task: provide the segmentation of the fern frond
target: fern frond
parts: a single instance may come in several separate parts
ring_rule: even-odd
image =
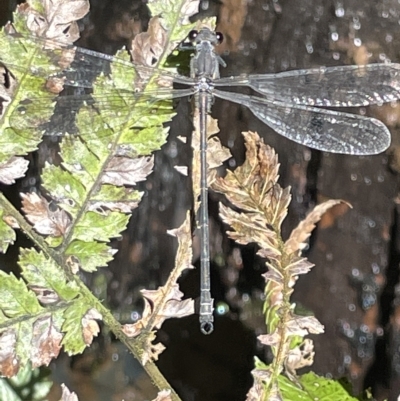
[[[35,150],[44,134],[65,134],[60,145],[61,165],[46,164],[41,178],[46,195],[22,194],[24,218],[1,194],[0,199],[2,240],[1,249],[5,252],[15,239],[14,229],[21,229],[33,242],[36,249],[21,249],[19,262],[24,280],[2,273],[0,293],[7,295],[0,302],[0,351],[0,372],[5,375],[12,376],[30,359],[35,360],[35,366],[49,363],[58,353],[62,345],[69,354],[81,353],[99,331],[96,320],[103,320],[139,358],[139,346],[133,346],[111,314],[88,290],[77,274],[81,270],[92,272],[110,262],[115,252],[107,243],[119,236],[126,227],[130,214],[140,201],[142,194],[134,188],[137,183],[146,179],[153,169],[153,153],[166,141],[168,129],[164,126],[174,115],[169,89],[161,88],[159,71],[170,49],[186,36],[193,25],[181,22],[195,9],[191,0],[163,1],[163,16],[151,19],[149,32],[138,35],[132,43],[131,54],[121,52],[115,57],[109,56],[99,57],[96,53],[74,47],[71,43],[76,39],[74,18],[80,18],[88,6],[84,0],[46,2],[32,0],[18,9],[13,24],[0,33],[1,58],[11,83],[3,107],[0,146],[0,179],[5,183],[11,183],[25,172],[26,164],[19,156]],[[56,97],[63,86],[76,87],[82,85],[93,90],[90,95]],[[140,57],[143,62],[150,61],[151,65],[132,66],[131,58]],[[177,294],[176,273],[167,285]],[[181,311],[170,309],[165,318],[182,315]],[[162,323],[149,311],[149,319],[157,323],[151,327],[158,327]],[[186,312],[192,313],[192,300],[185,300]],[[77,60],[87,66],[86,71],[75,68]],[[155,336],[151,329],[147,333],[149,347]],[[158,15],[159,2],[153,2],[150,7]],[[166,387],[165,378],[152,378]],[[61,9],[64,15],[53,18]],[[93,75],[85,74],[93,68]],[[162,93],[161,101],[156,95]]]

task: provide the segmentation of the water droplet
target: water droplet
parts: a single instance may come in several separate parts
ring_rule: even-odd
[[[113,353],[112,356],[112,361],[115,362],[119,360],[119,355],[117,353]]]
[[[340,53],[336,52],[335,51],[332,55],[333,59],[335,60],[339,60],[340,58]]]
[[[331,40],[333,41],[337,41],[339,38],[339,36],[337,32],[332,32],[331,35]]]
[[[378,264],[376,263],[372,263],[372,270],[375,275],[380,273],[380,268]]]
[[[391,34],[387,34],[385,38],[385,40],[387,43],[391,43],[393,39],[393,36]]]
[[[204,11],[208,10],[209,6],[210,8],[210,2],[208,0],[204,0],[200,2],[201,6],[201,9]]]
[[[136,321],[140,319],[140,314],[136,311],[132,311],[130,315],[131,320],[135,322]]]
[[[311,159],[311,151],[307,149],[305,149],[303,153],[303,160],[306,161],[310,161]]]
[[[364,177],[364,181],[366,185],[371,185],[371,181],[372,182],[370,178],[368,177]]]
[[[361,39],[359,38],[354,38],[353,42],[356,47],[360,47],[362,43]]]
[[[343,7],[338,7],[335,11],[335,15],[339,18],[343,17],[345,15],[345,11]]]
[[[353,312],[357,309],[356,308],[355,304],[349,304],[348,309],[352,312]],[[352,334],[351,337],[355,336],[354,335],[354,333],[351,329]]]
[[[357,174],[353,173],[352,173],[350,177],[351,181],[356,181],[357,179]]]
[[[274,3],[274,9],[277,14],[281,14],[282,12],[282,8],[280,4],[278,3]]]
[[[357,18],[353,18],[353,27],[355,30],[359,30],[361,28],[361,24],[358,18],[356,17]]]
[[[289,64],[287,60],[282,60],[281,65],[281,69],[283,70],[287,70],[289,66]]]
[[[224,315],[229,312],[229,307],[226,303],[222,302],[219,302],[216,307],[216,313],[219,315]]]
[[[166,152],[169,157],[173,158],[177,157],[178,153],[178,150],[176,141],[171,141],[171,142],[167,148],[167,152]]]

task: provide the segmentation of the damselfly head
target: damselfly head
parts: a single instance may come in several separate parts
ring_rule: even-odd
[[[205,27],[204,27],[199,30],[200,31],[194,30],[190,31],[188,38],[193,44],[198,44],[202,42],[209,42],[214,45],[217,45],[223,42],[223,37],[222,33],[218,32],[214,32],[209,29]]]

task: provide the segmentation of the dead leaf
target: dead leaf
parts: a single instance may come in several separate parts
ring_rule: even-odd
[[[267,345],[272,347],[276,347],[279,344],[281,340],[281,336],[277,330],[276,330],[272,333],[263,335],[259,335],[257,338],[262,344]]]
[[[11,377],[17,374],[19,370],[20,365],[15,353],[16,339],[16,333],[12,328],[0,333],[0,374],[7,377]]]
[[[307,216],[304,220],[300,222],[298,226],[293,230],[289,238],[285,243],[285,249],[288,254],[301,251],[306,245],[306,241],[315,227],[317,222],[321,219],[322,215],[330,208],[334,206],[343,202],[342,200],[329,200],[325,202],[316,206]]]
[[[282,272],[277,269],[269,264],[268,267],[268,271],[262,275],[267,283],[271,281],[279,285],[279,288],[282,290],[284,277]]]
[[[142,319],[137,322],[132,324],[126,324],[122,326],[122,330],[128,337],[132,338],[138,336],[141,332],[144,327],[143,324]]]
[[[311,268],[315,266],[306,259],[308,258],[295,257],[289,264],[285,266],[285,270],[289,272],[291,276],[297,276],[301,274],[307,274],[311,269]]]
[[[119,201],[113,202],[108,202],[96,201],[89,206],[88,210],[92,211],[96,211],[100,213],[104,213],[104,210],[118,211],[124,213],[131,213],[134,209],[138,207],[139,203],[139,201],[129,201],[123,202],[125,201],[117,202]]]
[[[163,390],[159,392],[155,400],[154,398],[152,401],[172,401],[171,394],[171,390]]]
[[[141,333],[143,327],[150,331],[154,328],[160,328],[163,322],[169,318],[177,318],[187,316],[194,313],[194,301],[191,299],[182,300],[183,293],[179,289],[178,284],[175,283],[169,290],[166,286],[160,287],[156,290],[140,290],[144,298],[145,305],[142,318],[137,322],[133,324],[127,324],[123,326],[123,330],[126,335],[130,337],[134,337]]]
[[[17,229],[21,228],[18,222],[14,217],[10,215],[6,215],[8,216],[3,216],[3,221],[12,228]]]
[[[141,181],[144,181],[148,175],[152,172],[154,165],[154,158],[150,156],[133,159],[125,157],[113,157],[107,166],[101,179],[101,183],[106,184],[110,184],[118,186],[130,185],[132,186]]]
[[[207,161],[209,169],[213,169],[218,167],[222,165],[222,163],[232,157],[230,150],[222,145],[218,137],[214,137],[209,139],[207,147]]]
[[[73,274],[77,274],[81,269],[82,271],[82,266],[78,257],[71,255],[66,258],[66,264],[69,268],[70,270]]]
[[[147,362],[151,361],[155,361],[158,360],[159,355],[166,349],[164,345],[160,343],[154,344],[152,343],[155,339],[155,333],[151,332],[149,336],[148,336],[146,340],[146,344],[143,349],[143,352],[141,357],[141,361],[143,365],[143,366],[147,364]]]
[[[286,372],[291,380],[294,381],[297,375],[295,371],[306,366],[311,366],[314,361],[314,356],[315,354],[312,340],[308,339],[304,339],[304,341],[298,346],[293,349],[291,349],[286,357],[284,364]]]
[[[134,324],[127,324],[123,326],[124,333],[129,337],[135,337],[139,335],[145,327],[149,332],[155,328],[159,328],[166,319],[176,317],[183,317],[194,313],[194,301],[191,299],[182,300],[183,293],[179,289],[177,281],[181,274],[184,270],[193,268],[192,264],[192,249],[190,217],[189,211],[182,225],[178,228],[173,230],[169,230],[168,234],[178,237],[178,248],[175,260],[175,266],[166,284],[156,290],[142,290],[141,292],[144,298],[145,306],[142,318]]]
[[[25,213],[28,220],[33,226],[36,231],[41,234],[57,237],[64,235],[71,223],[71,221],[67,213],[63,210],[58,208],[54,211],[51,211],[47,200],[43,197],[33,192],[31,193],[21,194],[23,207],[22,209]]]
[[[179,24],[182,25],[186,25],[191,23],[190,18],[192,16],[198,13],[199,9],[200,0],[186,0],[183,5],[178,15],[180,20]]]
[[[334,225],[340,217],[344,215],[352,208],[350,204],[346,202],[341,203],[334,206],[323,214],[320,221],[319,222],[319,229],[323,230],[328,228],[334,226]]]
[[[191,146],[195,151],[200,151],[200,129],[199,131],[200,124],[200,118],[199,109],[195,108],[193,116],[194,125],[195,129],[192,135],[192,139]],[[215,134],[219,133],[218,121],[210,116],[207,116],[207,125],[206,129],[207,135],[207,141],[209,141]]]
[[[313,316],[303,316],[293,315],[291,319],[286,322],[286,328],[288,335],[293,336],[298,336],[303,337],[309,333],[314,334],[319,334],[324,332],[324,326]]]
[[[64,86],[65,78],[51,77],[46,81],[46,89],[51,93],[55,94],[59,94],[64,88]]]
[[[268,223],[276,227],[281,227],[283,221],[287,215],[288,211],[288,207],[291,200],[290,187],[284,189],[277,185],[274,185],[271,191],[270,204],[266,210]]]
[[[171,289],[171,290],[167,296],[163,293],[163,288],[161,287],[157,290],[142,290],[143,297],[148,301],[145,307],[151,308],[151,305],[155,305],[161,301],[160,297],[169,299],[166,303],[166,306],[162,314],[156,320],[154,327],[159,328],[166,318],[178,317],[176,318],[187,316],[194,313],[193,300],[189,299],[183,300],[181,299],[184,294],[179,290],[178,284],[174,284]]]
[[[193,159],[191,171],[192,177],[192,183],[194,204],[194,208],[196,212],[198,211],[200,204],[199,198],[200,194],[201,171],[200,160],[201,155],[200,154],[200,120],[199,109],[195,107],[193,118],[195,128],[192,134],[191,142],[191,146],[193,150]],[[206,129],[207,135],[207,161],[208,169],[207,167],[208,179],[208,187],[214,181],[214,177],[211,176],[213,169],[221,165],[224,158],[224,154],[220,142],[218,138],[211,138],[219,132],[217,120],[213,119],[212,117],[207,115],[207,125]],[[212,153],[213,151],[217,151],[214,158]]]
[[[228,231],[227,235],[238,243],[245,245],[254,242],[258,244],[262,250],[257,253],[261,256],[271,259],[277,259],[281,256],[279,251],[278,240],[276,233],[268,227],[267,222],[264,215],[253,213],[238,213],[220,203],[220,215],[224,223],[228,224],[235,231]]]
[[[188,174],[188,167],[186,166],[174,166],[174,169],[184,176],[187,176]]]
[[[59,401],[79,401],[79,400],[76,394],[68,389],[65,384],[61,384],[62,391],[62,395]]]
[[[286,215],[288,205],[291,199],[289,188],[283,189],[277,184],[279,164],[277,156],[273,149],[263,143],[257,134],[252,132],[245,132],[246,158],[244,163],[232,172],[228,171],[224,178],[216,178],[212,185],[213,190],[223,193],[232,204],[245,211],[265,215],[265,223],[278,228]]]
[[[158,17],[152,17],[149,23],[148,31],[137,35],[132,42],[131,49],[130,51],[133,63],[151,67],[156,66],[165,49],[167,41],[167,32],[162,26]],[[147,78],[146,76],[141,78]]]
[[[89,12],[89,2],[86,0],[72,0],[68,1],[60,0],[49,0],[43,2],[43,8],[38,11],[32,7],[28,6],[22,7],[18,7],[18,12],[26,15],[28,29],[37,36],[45,38],[52,39],[64,44],[73,44],[79,37],[79,28],[76,21],[84,17]]]
[[[254,379],[254,383],[247,394],[246,401],[258,401],[266,399],[266,394],[264,394],[266,386],[270,381],[272,373],[270,369],[254,369],[251,373]],[[268,401],[283,401],[281,396],[276,382],[273,383],[268,395]]]
[[[59,302],[60,301],[60,297],[59,296],[54,290],[46,288],[41,286],[30,284],[28,284],[28,287],[34,292],[35,292],[36,296],[41,304],[46,305],[53,305]]]
[[[100,331],[100,328],[96,320],[102,320],[102,316],[96,309],[92,308],[86,313],[82,319],[82,325],[83,331],[82,329],[84,340],[86,345],[90,345],[92,343],[94,335],[95,336],[97,336]]]
[[[13,156],[7,162],[0,164],[0,182],[4,184],[9,185],[14,184],[16,179],[20,178],[24,176],[29,164],[29,161],[21,157],[17,157]]]
[[[180,227],[176,229],[168,230],[167,233],[172,236],[177,237],[178,241],[178,248],[177,253],[175,259],[175,266],[171,274],[174,281],[177,280],[184,270],[189,269],[193,269],[194,267],[192,264],[193,255],[192,250],[192,236],[190,220],[190,215],[189,211],[186,215],[185,221],[183,223]]]
[[[32,363],[32,367],[35,368],[43,365],[48,366],[51,361],[58,356],[61,348],[61,341],[63,337],[59,330],[55,327],[51,316],[46,316],[37,319],[33,324],[33,328],[31,344],[30,357]]]

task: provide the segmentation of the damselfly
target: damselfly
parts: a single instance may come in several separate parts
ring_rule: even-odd
[[[358,107],[395,101],[400,98],[400,64],[373,64],[361,66],[351,66],[325,67],[272,74],[250,75],[225,78],[220,78],[219,68],[226,65],[221,57],[216,53],[215,48],[222,40],[222,35],[203,27],[200,31],[193,31],[188,35],[195,51],[190,64],[190,77],[158,73],[159,76],[190,87],[186,89],[161,90],[147,95],[153,101],[189,96],[193,95],[199,112],[201,174],[199,223],[201,235],[201,280],[200,321],[201,331],[206,334],[213,332],[213,300],[210,293],[210,269],[207,188],[207,115],[210,111],[214,96],[245,106],[258,118],[278,133],[296,142],[323,151],[356,155],[367,155],[380,153],[390,145],[390,134],[386,126],[378,120],[364,116],[328,110],[323,107]],[[141,68],[115,57],[72,46],[75,61],[61,73],[64,86],[92,88],[92,73],[107,69],[111,63],[117,63],[136,70]],[[61,115],[66,112],[71,113],[71,107],[80,101],[80,97],[75,95],[62,98],[54,111]],[[258,94],[250,95],[239,93],[222,91],[216,88],[246,86]],[[129,99],[138,96],[136,92],[121,88],[117,95],[124,97],[128,106]],[[25,66],[7,65],[10,69],[16,68],[21,70]],[[35,70],[30,66],[30,73],[40,74],[40,68]],[[23,106],[15,112],[23,114]],[[146,92],[140,95],[146,97]]]

